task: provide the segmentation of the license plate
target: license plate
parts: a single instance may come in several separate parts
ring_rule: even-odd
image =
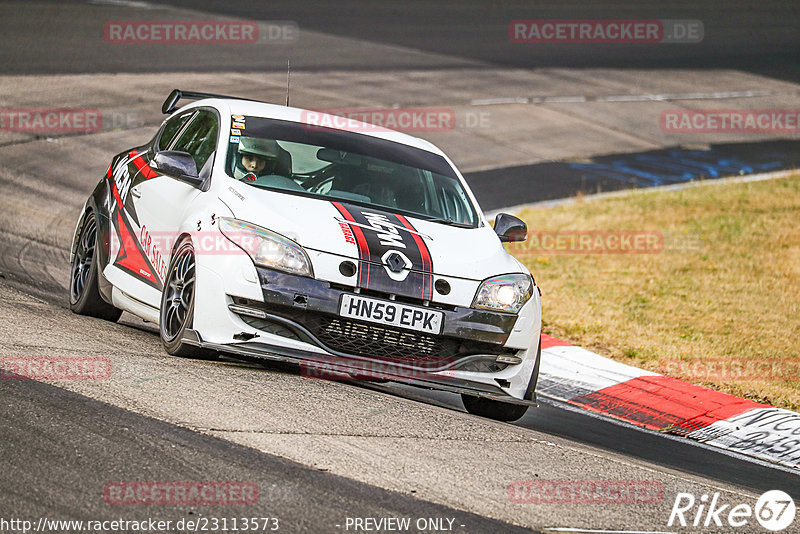
[[[440,311],[354,295],[344,294],[341,301],[339,312],[340,316],[391,326],[433,334],[439,334],[442,330],[444,318],[444,313]]]

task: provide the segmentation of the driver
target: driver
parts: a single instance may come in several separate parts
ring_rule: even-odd
[[[280,152],[280,148],[275,140],[251,137],[241,137],[238,147],[238,153],[234,167],[234,175],[236,179],[241,180],[249,176],[251,180],[265,175],[275,174]]]

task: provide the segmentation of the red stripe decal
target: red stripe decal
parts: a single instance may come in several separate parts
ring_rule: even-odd
[[[671,427],[680,427],[695,430],[754,408],[763,408],[767,405],[740,398],[666,376],[642,376],[598,391],[571,399],[570,403],[592,411],[602,413],[653,430],[662,430]]]
[[[422,278],[423,282],[422,294],[422,298],[426,299],[426,277],[428,280],[427,289],[428,293],[427,298],[430,301],[433,297],[433,287],[432,260],[427,246],[421,236],[416,233],[416,230],[404,216],[397,214],[397,219],[409,230],[420,252],[422,264],[422,270],[429,275],[423,274]]]
[[[123,202],[122,201],[115,182],[111,181],[110,183],[112,194],[116,201],[117,205],[117,207],[121,210],[123,206]]]
[[[143,161],[142,154],[138,154],[136,150],[130,150],[129,155],[139,171],[145,179],[151,179],[160,175],[150,167],[147,163]]]
[[[124,268],[139,278],[144,278],[152,282],[157,284],[158,280],[151,269],[149,264],[138,247],[136,239],[130,232],[122,217],[121,211],[117,209],[117,225],[119,233],[121,250],[115,263],[119,266]]]
[[[155,287],[159,288],[160,281],[154,274],[154,269],[152,269],[149,260],[144,256],[144,252],[138,247],[138,241],[130,232],[122,213],[122,208],[123,204],[115,182],[111,181],[110,184],[112,194],[116,202],[117,206],[114,211],[117,217],[117,225],[120,249],[116,259],[115,264],[127,270],[137,277],[148,281]]]
[[[359,251],[360,262],[359,269],[358,285],[361,286],[363,267],[366,263],[366,282],[364,286],[366,290],[369,286],[370,265],[369,261],[371,258],[366,239],[361,228],[356,224],[351,224],[350,227],[356,239]],[[331,202],[346,220],[352,223],[356,223],[356,221],[346,208],[340,202]]]
[[[560,346],[573,346],[572,344],[546,334],[542,333],[541,336],[541,349],[546,349],[551,347]]]

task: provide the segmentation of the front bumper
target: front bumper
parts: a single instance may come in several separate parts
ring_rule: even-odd
[[[217,311],[223,297],[230,325],[215,321],[214,335],[206,336],[206,329],[188,333],[185,342],[214,350],[247,356],[297,363],[312,373],[334,373],[383,378],[419,386],[526,404],[534,404],[540,322],[540,304],[537,293],[519,316],[500,312],[432,304],[445,315],[443,332],[436,336],[339,317],[339,303],[343,294],[355,292],[352,288],[318,280],[257,268],[257,283],[260,287],[261,298],[255,298],[255,291],[248,291],[246,298],[219,277],[207,277],[207,282],[221,286],[213,290],[217,304],[207,304]],[[366,296],[383,299],[387,296],[362,292]],[[404,301],[409,305],[422,306],[420,302]]]
[[[300,340],[313,343],[338,356],[358,355],[371,358],[386,359],[411,364],[436,362],[447,367],[463,367],[467,361],[475,362],[478,355],[497,363],[484,371],[499,371],[510,363],[519,363],[515,349],[505,346],[517,320],[514,314],[430,304],[444,315],[444,326],[441,334],[435,335],[339,317],[339,306],[342,296],[355,290],[345,286],[338,287],[328,282],[258,268],[258,276],[263,294],[263,303],[233,297],[233,303],[228,309],[245,317],[264,318],[269,322],[276,322],[290,329]],[[359,294],[392,302],[388,296],[361,291]],[[245,319],[253,327],[269,331],[269,325]],[[405,303],[423,308],[423,302],[406,298]],[[402,302],[399,297],[393,302]]]
[[[203,341],[195,330],[186,329],[182,342],[206,349],[242,356],[300,365],[304,375],[314,378],[329,379],[334,376],[349,375],[351,379],[358,380],[365,373],[365,365],[357,359],[348,357],[335,359],[316,353],[268,343],[248,342],[233,344],[220,344]],[[535,391],[538,375],[540,350],[538,350],[535,367],[528,380],[528,385],[519,398],[512,395],[499,386],[466,379],[444,373],[413,373],[395,366],[383,367],[378,375],[373,367],[367,371],[370,373],[369,379],[391,380],[422,388],[475,396],[520,405],[537,406]]]

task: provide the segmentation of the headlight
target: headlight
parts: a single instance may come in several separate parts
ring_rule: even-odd
[[[310,261],[302,247],[293,241],[278,234],[258,226],[240,220],[228,218],[219,218],[219,227],[223,235],[238,246],[248,254],[256,265],[304,276],[313,277],[313,272]]]
[[[517,313],[527,301],[531,298],[533,285],[531,277],[522,273],[497,276],[484,280],[478,290],[472,306],[482,308]]]

